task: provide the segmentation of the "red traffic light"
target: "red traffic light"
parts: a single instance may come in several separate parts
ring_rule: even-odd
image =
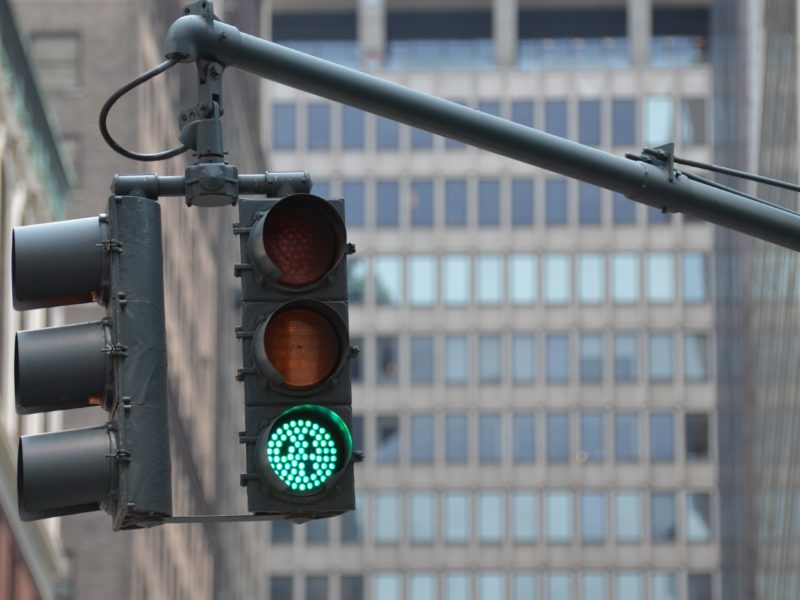
[[[249,246],[252,262],[259,274],[273,285],[293,291],[307,290],[320,285],[346,255],[346,231],[341,217],[328,201],[310,194],[294,194],[279,201],[258,220],[251,233]]]

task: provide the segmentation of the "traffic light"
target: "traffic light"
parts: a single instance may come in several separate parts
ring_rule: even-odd
[[[15,389],[17,413],[27,414],[97,405],[109,411],[109,422],[102,426],[22,436],[18,448],[18,505],[20,517],[27,521],[104,509],[112,516],[114,530],[150,526],[171,514],[170,460],[166,398],[166,359],[160,209],[154,200],[132,196],[111,196],[107,216],[18,227],[13,229],[12,250],[13,303],[16,310],[54,307],[95,301],[106,307],[106,317],[96,322],[17,332],[15,348]]]
[[[352,248],[346,241],[343,200],[327,200],[308,193],[294,193],[279,199],[240,199],[239,226],[242,263],[236,268],[242,284],[242,324],[239,334],[243,341],[243,367],[240,372],[245,388],[245,429],[240,440],[246,445],[247,473],[242,476],[242,485],[247,487],[249,511],[279,518],[299,520],[332,516],[355,508],[350,380],[346,256]]]

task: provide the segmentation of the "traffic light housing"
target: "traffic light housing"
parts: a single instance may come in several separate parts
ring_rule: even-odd
[[[242,485],[247,487],[248,511],[277,518],[303,520],[337,515],[355,508],[350,375],[346,259],[352,247],[347,244],[343,200],[329,200],[307,193],[296,193],[280,198],[240,199],[238,227],[242,260],[237,270],[242,286],[242,323],[239,334],[243,342],[243,367],[240,372],[245,388],[245,429],[240,438],[245,445],[247,472],[242,477]]]
[[[27,521],[103,509],[112,515],[114,530],[151,526],[171,514],[170,453],[166,398],[166,362],[160,208],[152,199],[134,196],[111,196],[107,216],[18,227],[14,228],[12,243],[13,304],[16,310],[54,307],[95,301],[107,308],[105,318],[96,322],[17,332],[15,347],[15,389],[17,413],[26,414],[99,405],[109,412],[109,421],[103,426],[22,436],[18,448],[18,505],[20,517]]]

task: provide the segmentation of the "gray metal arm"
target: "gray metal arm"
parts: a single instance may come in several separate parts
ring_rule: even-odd
[[[167,32],[166,57],[188,62],[204,59],[241,69],[268,79],[536,166],[618,192],[633,200],[669,212],[683,212],[722,226],[795,250],[800,250],[800,215],[767,202],[756,201],[690,179],[672,168],[671,160],[660,160],[653,154],[643,156],[644,160],[630,160],[533,129],[348,68],[298,52],[242,32],[230,25],[199,15],[188,15],[178,19]]]

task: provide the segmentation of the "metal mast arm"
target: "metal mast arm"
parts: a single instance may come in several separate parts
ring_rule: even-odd
[[[203,59],[235,67],[274,81],[453,139],[557,173],[618,192],[633,200],[669,212],[683,212],[716,224],[795,250],[800,250],[800,215],[775,205],[745,198],[740,195],[693,181],[672,168],[672,160],[653,153],[642,156],[643,160],[630,160],[533,129],[321,59],[307,55],[241,32],[235,27],[197,15],[188,15],[178,19],[167,32],[166,58],[189,62]]]

